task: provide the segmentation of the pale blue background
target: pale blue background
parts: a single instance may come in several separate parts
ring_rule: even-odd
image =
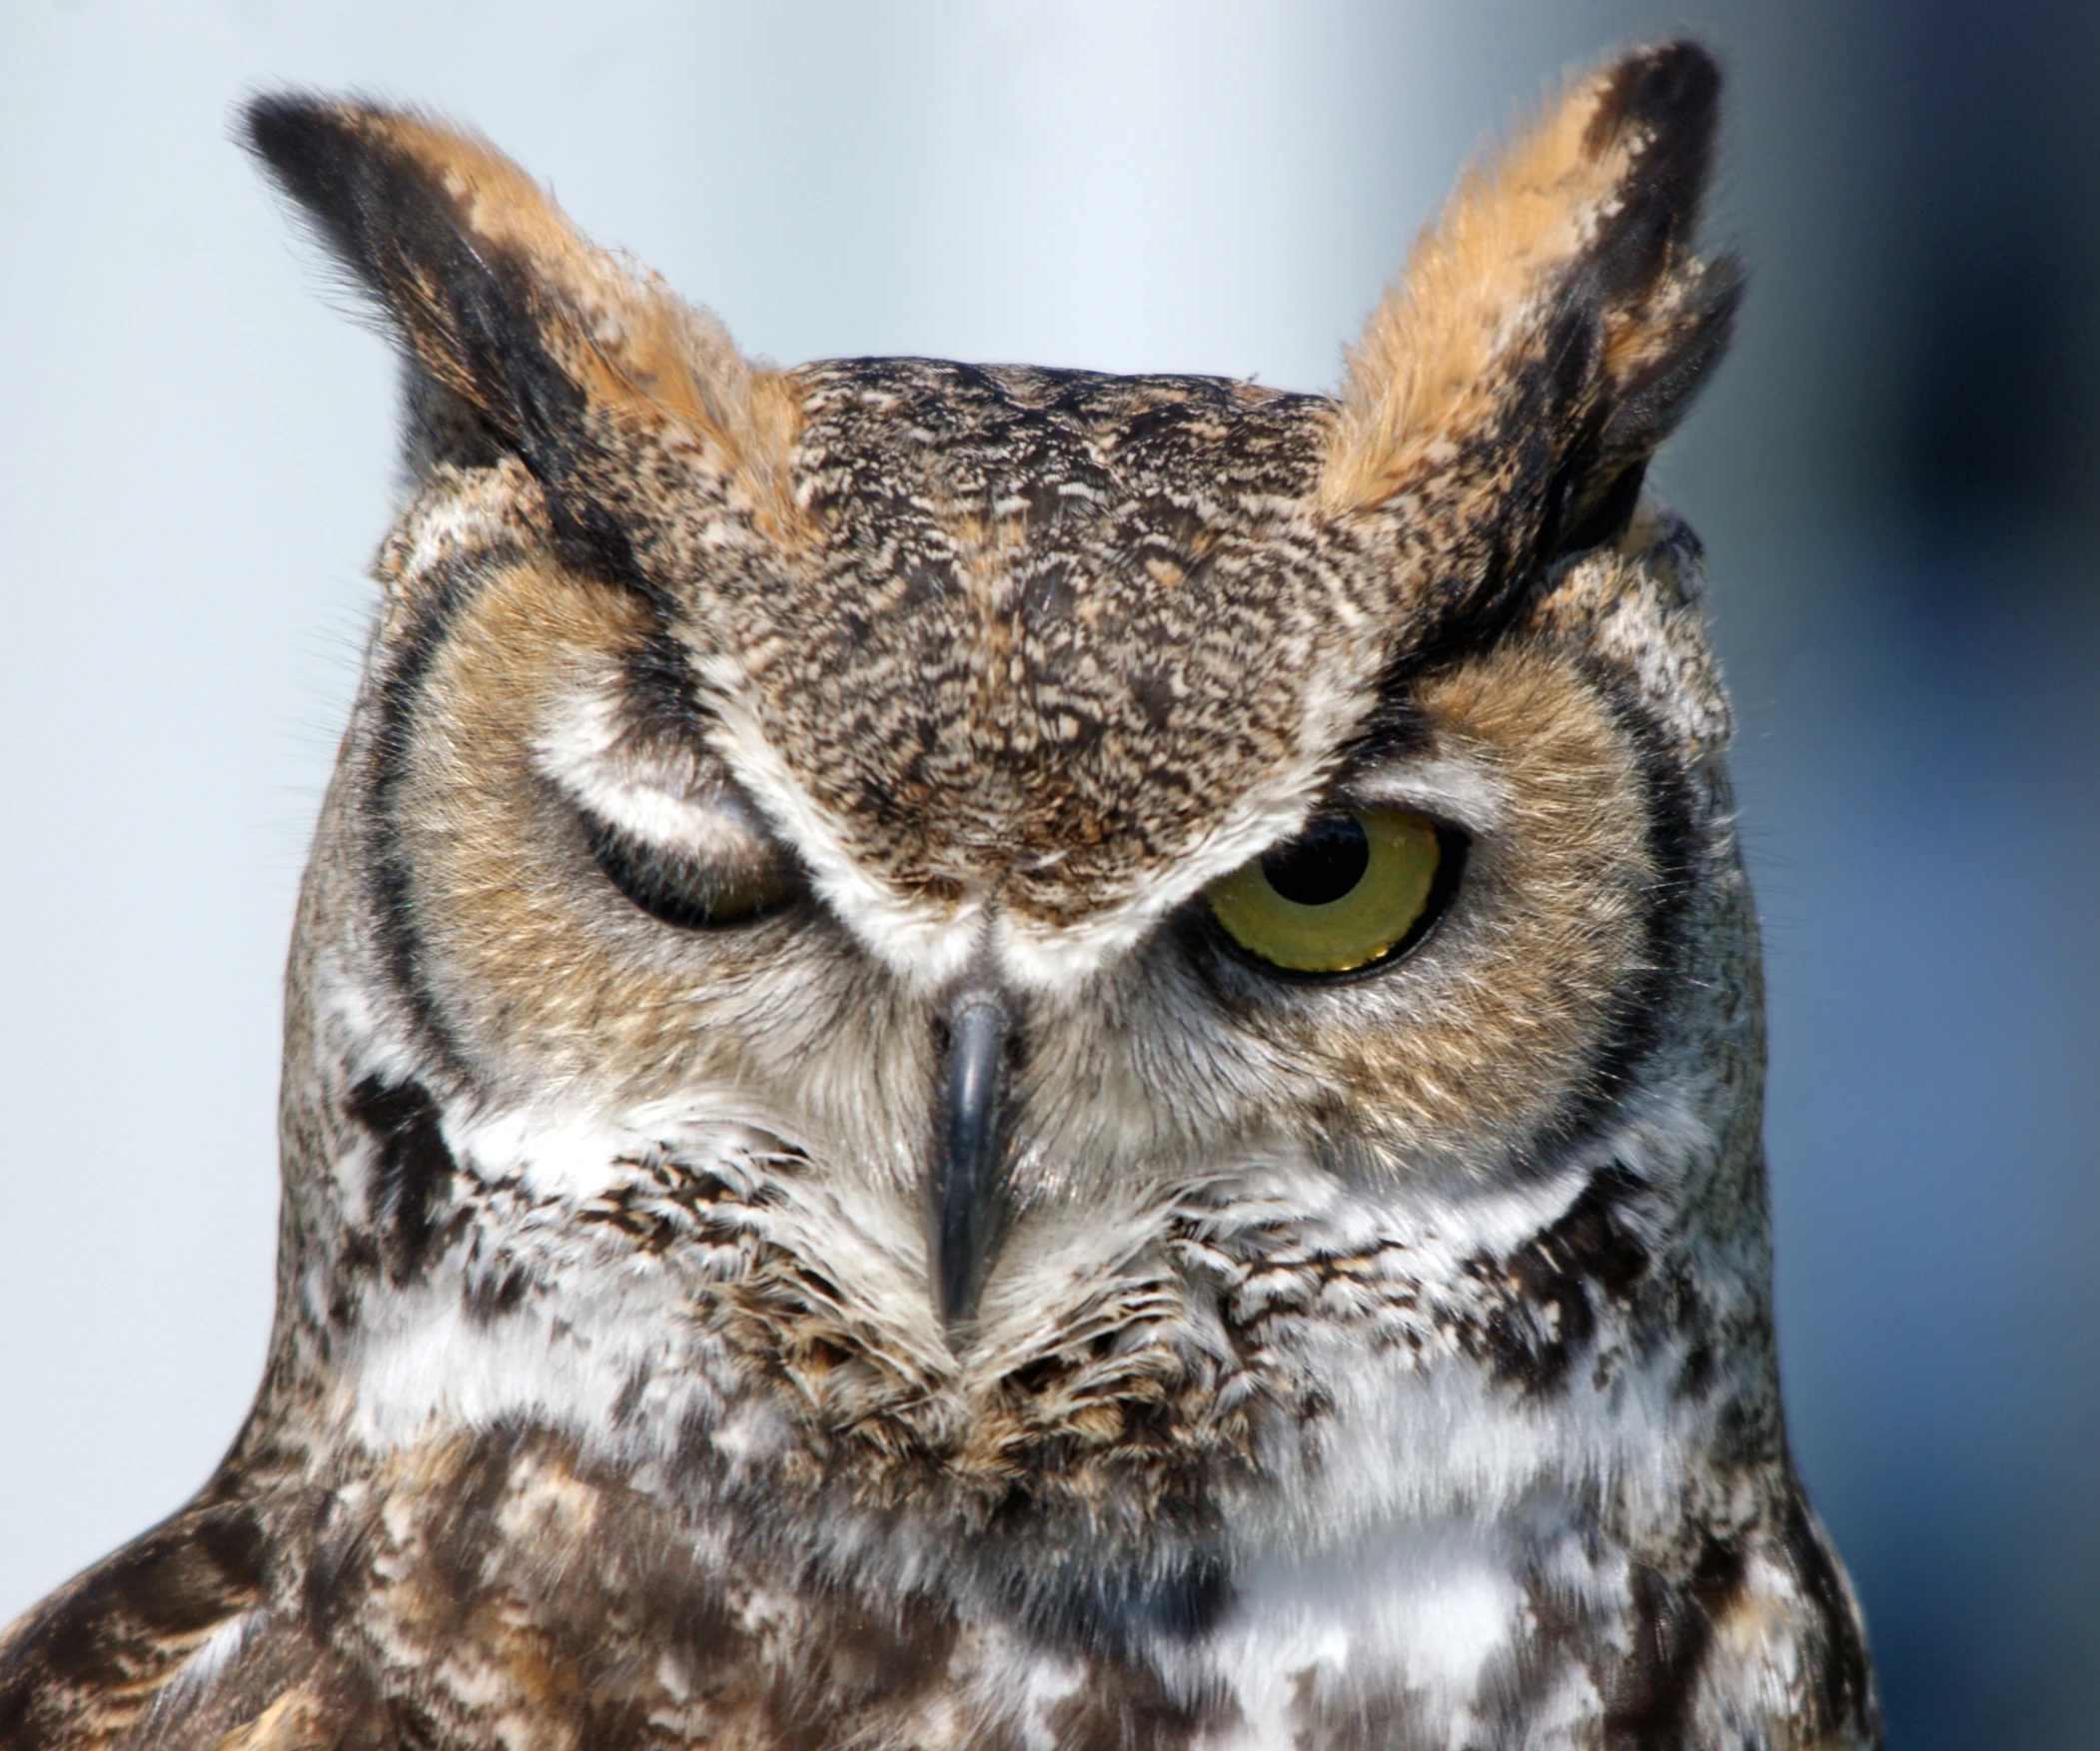
[[[238,1426],[262,1359],[272,1281],[277,988],[295,882],[372,601],[362,570],[389,514],[393,373],[226,137],[237,97],[288,80],[407,97],[473,120],[549,182],[588,232],[632,249],[769,357],[896,351],[1125,369],[1203,369],[1318,389],[1468,150],[1574,64],[1626,39],[1693,26],[1726,57],[1732,89],[1717,226],[1756,266],[1740,347],[1658,477],[1706,534],[1741,720],[1740,791],[1770,937],[1774,1054],[1770,1117],[1783,1344],[1798,1456],[1865,1594],[1900,1747],[2082,1747],[2100,1740],[2100,1189],[2095,1175],[2100,596],[2093,545],[2100,376],[2100,7],[1968,0],[1720,0],[872,4],[148,4],[10,0],[0,12],[0,1619],[179,1502]]]

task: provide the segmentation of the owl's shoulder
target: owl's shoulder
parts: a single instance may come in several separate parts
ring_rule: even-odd
[[[341,1685],[325,1681],[334,1664],[319,1656],[304,1623],[268,1611],[270,1541],[261,1517],[249,1502],[207,1495],[92,1567],[0,1635],[0,1741],[12,1751],[95,1751],[119,1745],[152,1751],[207,1745],[227,1751],[301,1751],[309,1745],[360,1746],[357,1718],[370,1712]]]

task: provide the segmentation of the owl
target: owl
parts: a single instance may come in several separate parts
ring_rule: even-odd
[[[284,1196],[275,1336],[258,1402],[230,1454],[193,1502],[33,1610],[0,1643],[0,1739],[13,1751],[920,1751],[1863,1747],[1880,1731],[1857,1605],[1791,1468],[1775,1374],[1763,1158],[1759,954],[1723,764],[1730,714],[1704,631],[1699,545],[1643,493],[1643,469],[1724,348],[1741,274],[1694,244],[1719,80],[1701,48],[1674,42],[1579,78],[1513,147],[1468,174],[1324,398],[1217,380],[866,358],[770,369],[646,272],[588,245],[525,174],[481,141],[412,112],[291,94],[247,109],[252,148],[380,311],[406,361],[406,499],[376,564],[383,602],[303,888],[290,964],[281,1123]]]

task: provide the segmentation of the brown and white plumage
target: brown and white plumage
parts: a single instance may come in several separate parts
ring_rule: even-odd
[[[1697,543],[1639,495],[1642,468],[1724,342],[1737,274],[1692,250],[1717,80],[1701,51],[1642,50],[1583,82],[1499,166],[1470,179],[1368,331],[1339,401],[1225,383],[875,359],[761,370],[654,280],[590,248],[522,173],[482,144],[405,113],[287,97],[250,110],[255,148],[388,316],[408,357],[412,493],[378,563],[386,600],[306,883],[292,961],[283,1110],[286,1203],[276,1342],[256,1412],[200,1501],[30,1614],[0,1643],[0,1741],[27,1748],[789,1746],[1860,1746],[1879,1731],[1856,1609],[1787,1460],[1773,1363],[1759,1118],[1762,1042],[1755,936],[1722,764],[1729,716],[1703,633]],[[1265,961],[1223,923],[1222,884],[1332,823],[1387,813],[1434,825],[1439,869],[1415,928],[1317,975]]]

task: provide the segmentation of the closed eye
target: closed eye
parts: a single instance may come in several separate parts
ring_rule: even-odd
[[[585,810],[578,810],[592,856],[611,885],[635,906],[661,922],[681,929],[700,930],[753,922],[783,907],[802,886],[793,860],[772,846],[761,846],[729,856],[704,860],[636,837]]]
[[[632,664],[582,680],[551,700],[534,751],[536,766],[581,826],[593,860],[604,877],[625,900],[660,922],[687,931],[752,923],[786,905],[804,886],[799,864],[734,785],[690,723],[646,686],[637,686]]]

